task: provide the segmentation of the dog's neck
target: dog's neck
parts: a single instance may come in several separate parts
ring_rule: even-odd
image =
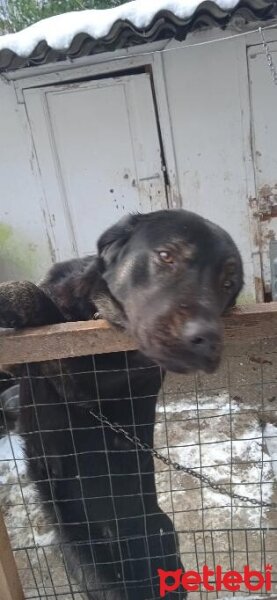
[[[88,268],[81,278],[81,294],[88,298],[89,302],[93,309],[93,313],[90,318],[99,319],[105,319],[112,324],[124,329],[126,326],[126,318],[123,307],[120,304],[112,295],[106,282],[103,277],[104,266],[102,259],[96,257],[95,261]]]
[[[97,308],[96,312],[93,316],[94,319],[105,319],[112,324],[118,327],[125,329],[126,327],[126,317],[124,311],[121,306],[112,296],[108,290],[108,293],[98,295],[93,299],[93,303]]]
[[[86,320],[100,318],[108,320],[112,324],[122,328],[126,328],[126,319],[123,308],[112,295],[103,277],[103,261],[95,255],[88,266],[76,275],[76,272],[70,272],[57,281],[45,281],[41,286],[43,290],[47,293],[58,306],[67,321]]]

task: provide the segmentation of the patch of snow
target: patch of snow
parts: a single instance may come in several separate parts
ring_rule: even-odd
[[[169,450],[170,457],[184,466],[194,468],[199,474],[201,465],[202,472],[215,482],[227,487],[232,483],[232,491],[240,495],[261,501],[270,502],[273,494],[273,476],[269,448],[267,453],[263,444],[263,438],[261,426],[258,422],[246,423],[243,432],[239,434],[239,439],[230,439],[230,431],[221,432],[222,439],[217,440],[217,433],[213,435],[212,423],[207,418],[206,425],[200,432],[201,443],[199,447],[199,436],[198,427],[187,429],[188,421],[180,422],[178,427],[183,428],[183,435],[178,434],[178,440],[184,439],[186,443],[177,441]],[[204,507],[224,507],[226,511],[226,519],[231,512],[234,519],[243,519],[244,526],[256,528],[261,527],[261,518],[266,519],[266,508],[261,508],[236,499],[231,500],[228,495],[218,493],[206,485],[203,490]],[[277,436],[277,429],[269,428],[271,442],[273,435]],[[179,407],[176,402],[177,413]]]
[[[69,48],[75,36],[80,33],[85,33],[96,39],[102,38],[108,34],[115,23],[119,20],[128,21],[135,26],[142,29],[148,27],[157,13],[162,10],[167,10],[173,13],[178,18],[189,18],[201,3],[201,0],[135,0],[113,8],[98,10],[94,9],[67,13],[51,17],[40,21],[17,33],[4,35],[0,39],[0,50],[8,49],[20,56],[29,56],[41,41],[46,41],[48,46],[56,50],[64,50]],[[231,10],[238,4],[238,0],[215,0],[215,4],[224,10]]]
[[[227,391],[224,391],[211,395],[199,393],[195,402],[190,402],[184,398],[174,401],[169,402],[165,401],[159,403],[156,409],[158,413],[179,413],[183,411],[196,410],[216,410],[218,414],[222,415],[226,414],[230,414],[230,397]],[[232,399],[231,406],[231,410],[232,414],[240,411],[240,405]]]
[[[55,531],[51,530],[46,533],[40,533],[34,529],[34,540],[36,544],[40,547],[43,546],[48,546],[52,544],[56,541],[56,537],[54,532]]]
[[[6,523],[14,546],[18,548],[23,548],[29,545],[48,546],[55,540],[55,535],[53,529],[47,523],[42,512],[42,508],[35,485],[28,480],[27,473],[26,462],[24,452],[24,440],[17,434],[11,434],[0,439],[0,485],[0,502],[6,518]]]
[[[272,467],[276,480],[277,478],[277,426],[270,423],[267,423],[264,429],[264,438],[268,453],[271,459],[272,463]]]
[[[0,460],[3,468],[0,474],[0,483],[5,484],[11,475],[17,478],[17,474],[20,476],[25,475],[26,471],[26,465],[24,455],[24,443],[21,437],[16,434],[11,435],[3,437],[0,441]]]

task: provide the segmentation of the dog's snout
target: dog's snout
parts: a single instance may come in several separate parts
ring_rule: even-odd
[[[221,334],[219,324],[199,319],[195,319],[187,322],[184,329],[184,340],[188,350],[189,350],[199,357],[214,358],[219,352],[221,341]]]

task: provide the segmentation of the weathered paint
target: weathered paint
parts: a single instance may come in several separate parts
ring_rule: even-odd
[[[245,267],[245,296],[255,302],[256,291],[253,254],[249,216],[247,179],[242,110],[242,92],[240,88],[240,63],[247,63],[242,47],[238,61],[237,52],[237,40],[228,43],[179,48],[177,52],[168,52],[163,55],[164,68],[178,174],[179,190],[183,206],[206,217],[227,229],[236,242],[242,254]],[[247,79],[244,80],[247,92]]]
[[[273,218],[277,218],[277,183],[272,186],[265,184],[258,190],[258,199],[259,213],[259,217],[261,221],[269,221]],[[259,154],[260,158],[262,156],[260,152]],[[263,172],[260,170],[261,174]]]
[[[242,291],[238,297],[237,300],[237,304],[242,305],[246,305],[253,304],[253,294],[251,293],[247,293],[247,291]]]
[[[31,279],[35,281],[41,277],[52,261],[47,242],[47,234],[40,203],[40,193],[34,173],[34,165],[35,159],[32,153],[32,145],[25,118],[25,109],[17,104],[15,92],[12,85],[5,85],[0,78],[0,182],[1,186],[0,197],[0,281],[8,279]]]
[[[161,160],[161,152],[150,79],[149,75],[145,73],[123,77],[108,78],[102,80],[28,90],[24,92],[30,125],[34,139],[46,204],[50,213],[55,215],[55,221],[51,223],[58,248],[58,258],[94,252],[98,238],[102,231],[126,213],[136,211],[146,212],[168,206]]]
[[[266,293],[270,295],[271,291],[271,271],[269,247],[270,241],[276,238],[277,234],[277,128],[276,114],[277,89],[273,82],[267,63],[265,54],[262,44],[258,44],[250,49],[248,56],[250,79],[250,95],[252,114],[252,132],[253,162],[255,169],[256,193],[256,215],[260,223],[260,249],[262,260],[263,281]],[[271,33],[270,49],[274,61],[277,61],[277,51],[276,32]]]

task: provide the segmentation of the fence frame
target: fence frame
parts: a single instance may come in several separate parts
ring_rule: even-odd
[[[1,510],[0,511],[0,580],[1,600],[24,600],[24,595],[12,549]]]
[[[55,359],[113,352],[127,351],[138,349],[135,341],[121,330],[113,327],[104,320],[91,320],[82,322],[70,322],[16,331],[9,329],[0,330],[0,365],[45,361]],[[238,339],[244,342],[266,338],[277,337],[277,302],[256,304],[242,305],[235,308],[223,318],[224,328],[224,337],[226,342]]]

